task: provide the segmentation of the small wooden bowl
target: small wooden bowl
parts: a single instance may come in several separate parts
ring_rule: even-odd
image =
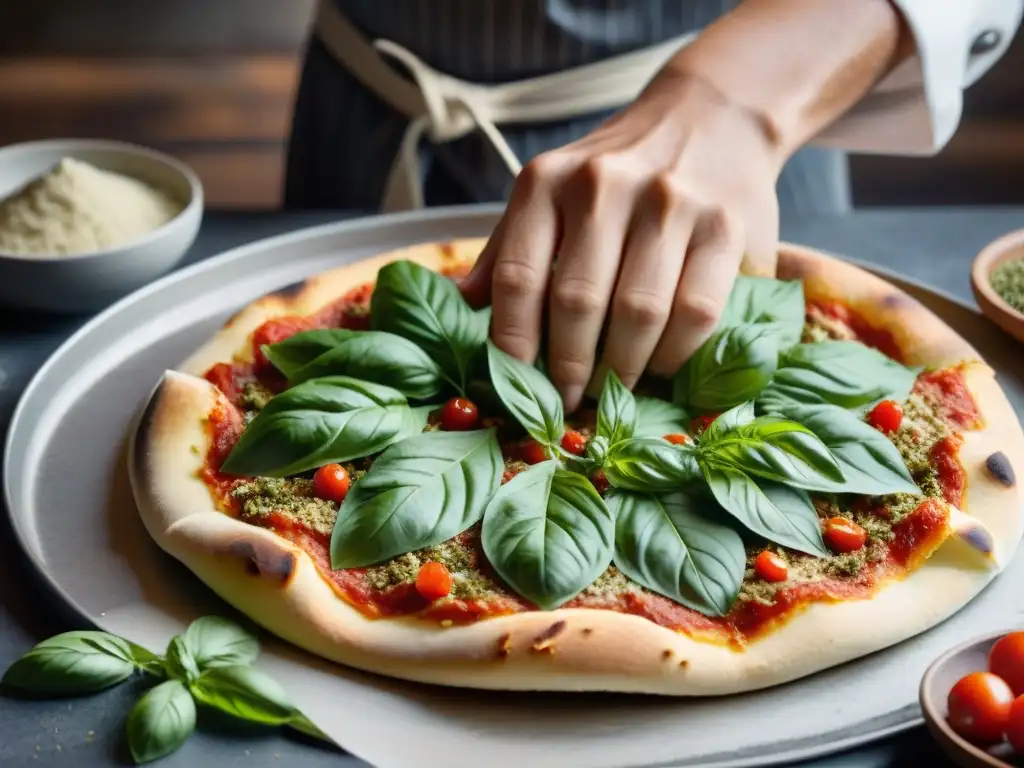
[[[1024,259],[1024,228],[1009,233],[990,243],[978,254],[973,263],[971,273],[972,290],[983,313],[1005,331],[1020,341],[1024,341],[1024,314],[1016,310],[1004,301],[993,288],[990,281],[990,273],[1002,263],[1015,259]]]
[[[947,722],[947,700],[950,691],[957,681],[970,672],[987,671],[988,653],[996,641],[1013,630],[1009,629],[972,640],[951,649],[934,661],[925,672],[919,690],[919,700],[927,727],[942,749],[956,764],[968,768],[1014,768],[1023,764],[1007,743],[986,750],[972,744],[955,733]]]

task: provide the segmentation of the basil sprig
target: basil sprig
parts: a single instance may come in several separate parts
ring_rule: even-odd
[[[412,341],[437,362],[446,377],[462,394],[466,392],[472,361],[485,342],[489,327],[490,311],[474,312],[451,279],[414,262],[398,261],[387,265],[379,271],[371,302],[371,323],[374,330],[389,332]]]
[[[306,381],[272,398],[243,432],[222,466],[224,472],[235,475],[280,477],[297,474],[333,462],[341,463],[373,454],[419,430],[419,425],[404,395],[392,388],[342,376],[331,376]]]
[[[887,357],[879,351],[854,341],[825,341],[798,345],[781,356],[779,368],[772,382],[758,395],[757,404],[763,412],[778,411],[790,405],[829,404],[852,409],[863,408],[888,398],[902,403],[909,395],[920,369],[909,368]]]
[[[779,348],[778,330],[771,324],[755,323],[724,328],[718,331],[700,347],[680,370],[674,379],[673,398],[677,403],[702,411],[724,410],[756,397],[770,382],[778,364]]]
[[[144,673],[159,682],[142,695],[129,714],[126,727],[127,746],[135,764],[149,763],[173,753],[186,742],[196,728],[197,704],[248,722],[270,726],[287,726],[301,733],[328,741],[327,737],[296,708],[286,691],[273,679],[250,666],[260,653],[257,637],[241,626],[215,615],[196,619],[185,632],[171,639],[164,658],[113,634],[97,631],[70,631],[42,641],[7,669],[0,684],[8,692],[56,697],[94,693],[130,679],[135,673]]]
[[[606,376],[598,404],[597,419],[595,435],[605,438],[610,446],[633,437],[637,421],[637,406],[633,394],[622,383],[615,371],[609,371]]]
[[[558,446],[564,433],[564,414],[562,398],[553,384],[535,367],[519,360],[501,350],[488,339],[487,352],[491,379],[495,390],[507,409],[529,435],[542,445],[552,448]]]
[[[555,460],[549,460],[531,467],[500,487],[488,505],[484,517],[481,540],[484,553],[501,578],[519,594],[545,610],[556,608],[573,598],[596,580],[607,568],[613,558],[614,520],[605,502],[588,479],[582,475],[560,468]]]
[[[437,396],[445,383],[440,367],[425,351],[407,338],[380,331],[355,331],[343,329],[322,329],[301,332],[277,344],[265,345],[262,349],[269,361],[294,385],[316,378],[328,376],[345,376],[391,387],[411,399],[426,400]]]
[[[661,438],[638,438],[614,444],[609,450],[602,466],[609,483],[614,487],[627,490],[657,492],[666,492],[680,488],[700,477],[700,471],[695,459],[696,449],[692,444],[674,445]]]
[[[801,281],[787,281],[755,276],[738,275],[720,321],[720,327],[731,327],[755,324],[771,324],[779,342],[779,349],[786,349],[798,343],[801,337],[805,320],[806,308],[803,287]]]
[[[729,611],[739,591],[744,575],[746,554],[741,537],[735,530],[701,511],[719,512],[712,501],[700,495],[677,492],[660,496],[616,491],[609,496],[608,505],[616,519],[616,528],[614,561],[617,568],[634,581],[681,604],[706,614],[721,616]]]
[[[465,530],[480,520],[487,504],[499,486],[503,470],[503,461],[494,429],[463,432],[428,432],[402,441],[387,449],[346,496],[333,531],[330,548],[333,568],[362,567],[443,542]]]

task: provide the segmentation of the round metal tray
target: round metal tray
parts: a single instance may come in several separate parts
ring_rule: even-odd
[[[134,417],[165,369],[175,367],[240,307],[261,295],[337,265],[414,243],[489,234],[498,209],[473,207],[380,217],[309,229],[242,247],[168,276],[126,298],[88,323],[54,354],[29,385],[12,419],[4,460],[4,489],[13,527],[27,556],[54,593],[86,621],[157,649],[196,615],[230,610],[150,540],[138,518],[126,476],[124,445]],[[490,763],[499,755],[507,764],[609,766],[697,765],[717,767],[777,764],[838,751],[918,724],[917,685],[928,662],[952,644],[1017,621],[1024,606],[1024,594],[1014,587],[1024,579],[1024,558],[1017,556],[1003,575],[959,613],[934,629],[897,646],[797,682],[753,694],[713,699],[677,700],[625,696],[500,694],[433,688],[373,677],[319,661],[270,639],[260,664],[288,685],[305,711],[346,749],[376,765]],[[1018,356],[975,311],[949,298],[883,273],[936,312],[980,351],[993,366],[1019,413],[1024,401],[1024,378]],[[402,722],[403,739],[393,739],[395,722]]]

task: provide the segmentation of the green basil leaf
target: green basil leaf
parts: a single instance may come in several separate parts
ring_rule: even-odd
[[[605,462],[610,445],[608,438],[601,436],[594,436],[587,444],[584,457],[597,466],[601,466]]]
[[[393,388],[341,376],[309,380],[274,397],[246,428],[222,466],[224,472],[235,475],[283,477],[314,469],[329,463],[341,463],[373,454],[416,431],[416,424],[405,397]]]
[[[393,445],[374,461],[369,471],[354,485],[342,504],[331,538],[331,561],[334,569],[367,566],[426,547],[439,544],[467,529],[481,519],[487,504],[500,484],[505,466],[494,429],[461,432],[426,432]]]
[[[607,438],[611,445],[633,437],[636,421],[636,406],[632,392],[624,386],[616,373],[609,369],[605,379],[598,406],[596,429],[596,435]]]
[[[167,674],[170,678],[179,680],[188,683],[198,678],[200,674],[199,664],[191,648],[182,635],[176,635],[170,641],[166,652],[164,665]]]
[[[334,743],[332,739],[303,714],[296,712],[288,722],[288,726],[301,733],[307,736],[331,743]]]
[[[127,724],[127,733],[129,750],[136,764],[148,763],[169,755],[182,746],[195,729],[196,717],[195,703],[185,684],[178,680],[168,680],[158,685],[143,695],[130,713]]]
[[[752,323],[773,324],[779,337],[780,350],[799,343],[805,322],[806,308],[802,281],[787,281],[755,276],[739,275],[730,293],[719,327],[739,326]]]
[[[501,578],[518,594],[545,610],[554,609],[576,596],[604,573],[612,559],[614,540],[614,521],[604,501],[586,477],[559,468],[555,461],[545,461],[531,467],[500,487],[485,511],[481,541],[484,553]]]
[[[446,377],[464,394],[472,358],[485,342],[488,334],[490,311],[475,312],[470,308],[453,280],[414,262],[398,261],[387,265],[379,271],[371,301],[371,323],[374,330],[389,332],[412,341],[440,366]]]
[[[907,399],[920,370],[907,367],[887,357],[881,352],[855,341],[824,341],[798,345],[784,354],[772,385],[759,397],[759,404],[766,412],[773,404],[797,403],[806,404],[825,403],[853,409],[885,398],[902,402]]]
[[[899,451],[888,437],[862,420],[855,414],[840,407],[828,405],[790,405],[780,415],[804,426],[818,437],[836,460],[844,476],[844,482],[836,484],[834,492],[870,495],[884,495],[896,493],[921,494],[908,470]]]
[[[779,336],[771,324],[754,324],[726,328],[716,332],[698,349],[677,374],[674,381],[673,398],[675,402],[705,411],[723,410],[753,399],[771,380],[777,368]]]
[[[505,406],[530,436],[543,445],[554,447],[559,445],[564,432],[564,415],[562,398],[552,383],[536,368],[505,353],[488,340],[487,347],[490,374],[495,390]]]
[[[746,423],[716,432],[709,440],[706,433],[697,450],[697,459],[702,465],[712,463],[718,466],[727,466],[774,481],[807,490],[829,491],[844,481],[842,470],[823,442],[808,429],[795,422],[773,416],[763,416]]]
[[[279,343],[264,347],[264,352],[272,364],[294,385],[315,378],[330,376],[345,376],[389,386],[409,398],[423,400],[432,398],[441,391],[444,381],[440,367],[417,345],[403,337],[380,331],[354,331],[342,329],[329,330],[325,329],[302,332]]]
[[[676,490],[700,477],[700,471],[695,461],[696,448],[691,444],[675,445],[661,438],[636,438],[612,445],[604,462],[604,471],[608,481],[613,487],[626,490],[649,492],[660,492]]]
[[[254,634],[236,623],[217,616],[206,616],[198,619],[190,624],[183,636],[184,643],[189,649],[200,672],[211,668],[253,663],[259,655],[259,642]]]
[[[60,634],[40,642],[6,670],[0,683],[4,688],[24,693],[46,695],[55,697],[74,696],[101,691],[126,680],[137,670],[153,671],[153,662],[160,659],[147,650],[116,636],[101,631],[73,631]]]
[[[768,540],[804,553],[820,556],[829,556],[823,540],[818,515],[808,495],[805,491],[766,481],[756,482],[742,471],[729,467],[712,465],[703,467],[706,480],[717,502],[746,528]]]
[[[297,712],[289,695],[273,678],[253,668],[243,665],[233,665],[207,669],[190,686],[190,691],[198,702],[240,719],[270,725],[280,725],[290,722]]]
[[[721,512],[712,500],[679,492],[660,496],[615,491],[607,500],[616,520],[615,566],[630,579],[681,604],[705,614],[721,616],[729,611],[739,591],[745,571],[746,554],[741,537],[730,527],[714,521],[700,510]]]
[[[748,424],[755,419],[755,410],[753,401],[747,401],[721,414],[708,426],[701,438],[701,443],[711,443],[720,438],[731,429]]]
[[[636,425],[633,437],[662,437],[669,434],[689,434],[689,414],[680,406],[658,398],[634,395],[636,410]]]

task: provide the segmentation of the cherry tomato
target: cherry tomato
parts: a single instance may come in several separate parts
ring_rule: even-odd
[[[687,435],[678,433],[664,435],[664,439],[673,444],[678,445],[684,444],[690,441],[690,439]]]
[[[415,585],[418,592],[426,599],[432,601],[445,597],[450,593],[452,586],[452,577],[446,566],[442,563],[434,561],[428,561],[421,566],[417,574]]]
[[[610,484],[603,470],[599,470],[593,474],[591,478],[592,483],[597,491],[602,494],[608,491],[610,487]]]
[[[477,406],[467,399],[456,397],[447,401],[442,408],[441,417],[441,428],[446,431],[468,431],[477,427],[479,420],[479,412]]]
[[[768,550],[762,550],[755,559],[754,566],[755,573],[763,580],[776,583],[785,581],[788,576],[788,567],[784,560],[777,554]]]
[[[542,445],[533,439],[528,438],[518,445],[516,452],[520,460],[527,464],[531,465],[540,463],[550,458]]]
[[[877,404],[867,416],[867,421],[873,426],[883,432],[894,432],[898,430],[902,421],[903,413],[902,407],[896,402],[892,400],[886,400]]]
[[[988,670],[1005,681],[1017,697],[1024,694],[1024,631],[1016,631],[1008,634],[998,640],[992,647],[988,656]]]
[[[1006,736],[1015,752],[1019,754],[1024,754],[1024,695],[1017,697],[1013,702],[1010,707],[1007,724],[1005,730]]]
[[[351,480],[348,472],[338,464],[328,464],[318,469],[314,476],[314,492],[316,496],[322,499],[339,503],[343,501],[349,491]]]
[[[695,418],[691,423],[694,432],[700,433],[706,430],[715,420],[721,413],[712,413],[701,416]]]
[[[948,696],[948,723],[957,734],[976,744],[991,744],[1001,741],[1008,724],[1010,709],[1014,699],[1012,691],[1002,679],[988,672],[973,672],[960,679],[953,687]]]
[[[205,373],[205,377],[208,381],[218,388],[230,401],[234,403],[238,397],[239,391],[235,381],[235,376],[233,367],[227,363],[218,363]]]
[[[561,447],[568,453],[579,456],[583,455],[586,447],[587,439],[581,432],[574,430],[567,430],[561,441]]]
[[[825,524],[824,537],[828,545],[835,551],[841,553],[853,552],[862,548],[866,544],[867,532],[859,525],[846,517],[834,517],[827,520]]]

